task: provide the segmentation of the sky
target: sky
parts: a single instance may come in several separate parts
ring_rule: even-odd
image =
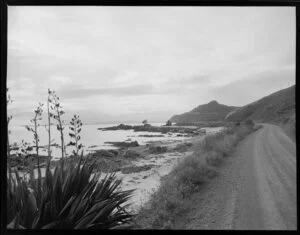
[[[8,108],[8,112],[13,115],[13,125],[26,125],[33,116],[33,111],[39,102],[46,102],[48,88],[55,90],[66,113],[64,117],[67,123],[73,114],[78,114],[84,123],[123,122],[141,122],[146,119],[150,122],[164,122],[174,115],[189,111],[199,105],[215,100],[222,104],[237,106],[245,105],[271,93],[295,84],[295,7],[114,7],[62,6],[58,7],[16,6],[8,6],[8,35],[7,86],[13,102]]]

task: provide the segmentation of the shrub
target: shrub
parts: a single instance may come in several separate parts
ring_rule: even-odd
[[[217,133],[215,134],[209,135],[204,138],[202,142],[200,142],[199,147],[202,151],[203,152],[205,152],[213,150],[216,148],[216,141],[221,138],[223,137],[224,133]]]
[[[194,154],[189,157],[185,159],[176,166],[173,171],[172,174],[175,180],[175,183],[180,185],[180,184],[188,186],[191,189],[195,186],[199,185],[205,182],[209,179],[214,177],[216,175],[216,171],[215,170],[212,166],[208,166],[204,158],[196,154]]]
[[[229,135],[224,135],[223,137],[216,141],[215,146],[215,150],[224,156],[228,156],[237,142],[236,135],[232,134],[227,134]]]
[[[122,224],[130,223],[131,215],[125,211],[127,205],[124,205],[132,194],[132,190],[128,191],[120,191],[119,188],[121,181],[116,178],[115,174],[110,174],[101,179],[99,174],[92,174],[94,165],[88,167],[85,163],[81,164],[82,160],[82,154],[78,163],[70,162],[64,165],[64,169],[59,165],[55,168],[53,174],[50,170],[48,162],[44,179],[39,178],[35,179],[32,173],[29,182],[20,178],[17,171],[15,171],[15,177],[8,181],[7,196],[8,228],[54,229],[62,228],[67,229],[103,229],[114,228]],[[42,185],[39,189],[36,181],[42,181]]]
[[[158,191],[152,194],[149,202],[140,210],[138,214],[135,218],[136,227],[144,229],[166,229],[171,228],[177,216],[184,211],[184,203],[181,199],[180,194],[181,191],[173,185],[173,180],[164,180],[162,184]]]
[[[245,121],[245,124],[250,126],[254,126],[254,121],[250,119],[249,119]]]
[[[202,156],[205,158],[207,164],[213,166],[217,166],[221,163],[222,159],[222,155],[219,153],[215,151],[211,151],[211,152],[206,153]]]
[[[155,146],[151,145],[150,147],[149,145],[149,152],[155,154],[164,153],[168,151],[168,148],[165,146]]]
[[[188,145],[184,144],[186,143],[180,143],[182,144],[177,144],[177,145],[174,149],[174,151],[183,152],[189,151],[187,150],[189,149]]]
[[[238,139],[240,140],[242,139],[248,134],[252,131],[253,131],[253,127],[245,126],[247,125],[244,125],[240,126],[238,129],[237,127],[236,133],[235,133]]]

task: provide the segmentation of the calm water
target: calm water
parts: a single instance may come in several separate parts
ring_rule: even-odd
[[[118,125],[120,123],[114,123],[110,124],[83,125],[81,133],[81,142],[84,146],[84,152],[93,151],[99,149],[112,149],[116,147],[103,143],[109,141],[138,141],[139,144],[144,144],[148,141],[166,141],[183,140],[188,137],[177,137],[175,132],[170,135],[164,135],[164,137],[139,137],[139,135],[161,135],[161,132],[135,132],[132,130],[127,130],[107,131],[97,130],[97,128],[100,128]],[[11,133],[9,137],[11,144],[15,143],[19,144],[23,140],[33,145],[33,133],[26,130],[24,126],[10,126]],[[39,145],[44,146],[48,145],[48,134],[44,126],[39,126],[38,132],[40,139]],[[51,137],[54,143],[60,144],[60,135],[55,126],[51,126]],[[71,140],[68,134],[69,130],[69,126],[65,126],[64,133],[65,143],[67,144]],[[51,147],[54,158],[59,158],[61,153],[59,148],[55,147]],[[67,146],[67,154],[70,154],[74,148],[72,146]],[[42,155],[47,155],[47,148],[40,150]],[[150,123],[154,126],[159,126],[165,123]],[[140,123],[130,125],[141,125]]]

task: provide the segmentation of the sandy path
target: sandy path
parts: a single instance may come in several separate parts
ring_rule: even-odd
[[[238,192],[239,196],[237,202],[236,217],[234,221],[234,228],[239,229],[296,229],[296,224],[297,220],[296,213],[296,152],[295,143],[291,140],[282,132],[280,128],[273,125],[265,124],[264,128],[250,136],[244,141],[240,147],[240,153],[244,155],[245,163],[241,169],[244,175],[242,184]]]
[[[219,176],[214,179],[209,183],[197,194],[191,199],[198,203],[184,220],[185,225],[178,225],[188,229],[211,229],[268,230],[293,230],[297,228],[296,204],[296,152],[295,143],[284,134],[279,127],[268,124],[264,124],[263,128],[253,133],[243,140],[239,146],[235,155],[228,158],[220,168]]]

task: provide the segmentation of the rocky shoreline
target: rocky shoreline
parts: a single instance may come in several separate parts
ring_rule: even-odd
[[[205,134],[205,131],[198,127],[191,128],[191,127],[168,126],[151,126],[150,124],[142,125],[131,125],[119,124],[121,125],[102,128],[98,128],[98,130],[106,131],[113,130],[111,131],[120,130],[133,130],[136,132],[156,132],[164,134],[171,133],[177,133],[180,135],[185,134],[185,136],[189,136],[190,137],[201,134]]]
[[[189,142],[180,143],[174,146],[175,141],[171,144],[165,144],[161,141],[155,141],[149,144],[143,145],[139,145],[138,141],[127,142],[106,142],[119,148],[117,149],[103,149],[95,150],[83,156],[83,158],[87,158],[87,164],[90,165],[94,163],[98,165],[98,170],[108,173],[111,172],[120,171],[125,174],[127,173],[143,171],[153,167],[151,164],[140,167],[136,167],[132,165],[132,161],[137,161],[146,157],[149,155],[155,155],[162,154],[170,152],[179,152],[181,153],[187,151],[193,144]],[[12,154],[10,158],[10,162],[11,166],[21,172],[28,172],[30,163],[33,163],[34,168],[37,168],[37,158],[36,154],[29,154],[24,157],[19,156],[16,154]],[[40,166],[45,167],[49,156],[40,155],[39,158]],[[72,156],[65,157],[67,161],[71,160],[77,160],[81,157],[72,155]],[[54,167],[60,162],[58,161],[51,160],[50,164],[50,168]]]
[[[138,169],[128,168],[134,160],[143,158],[151,154],[160,154],[176,152],[182,153],[189,150],[193,144],[186,141],[192,140],[192,143],[194,139],[201,138],[205,135],[205,130],[199,128],[167,126],[162,126],[158,127],[149,125],[149,124],[142,126],[133,126],[120,124],[118,126],[102,128],[97,128],[103,130],[121,130],[132,129],[136,131],[158,132],[161,131],[166,132],[161,135],[167,138],[163,140],[147,141],[146,144],[141,145],[136,141],[132,141],[130,138],[124,141],[114,142],[108,141],[104,143],[110,145],[116,149],[99,149],[100,145],[94,145],[88,146],[83,157],[87,159],[87,164],[92,164],[94,161],[99,167],[99,171],[107,172],[122,171],[123,167],[126,167],[125,173],[131,170],[134,172]],[[30,163],[33,163],[35,169],[37,166],[37,154],[31,153],[26,156],[19,156],[17,146],[11,146],[11,150],[17,151],[15,153],[11,153],[10,162],[11,166],[21,172],[28,172]],[[168,140],[168,139],[166,134],[179,136],[190,137],[185,140]],[[40,166],[45,167],[49,156],[41,155],[39,157]],[[55,167],[59,162],[59,158],[51,157],[50,168]],[[80,156],[74,156],[70,155],[65,158],[68,160],[78,160]],[[44,149],[45,153],[48,146],[40,146],[39,148]],[[146,134],[145,137],[152,136]],[[141,167],[140,170],[144,170]]]
[[[118,145],[118,149],[106,149],[95,150],[83,156],[84,159],[87,165],[95,164],[99,167],[93,173],[97,173],[101,172],[104,176],[109,173],[115,172],[117,177],[122,179],[121,190],[126,190],[135,189],[134,194],[130,201],[130,205],[129,210],[136,213],[143,204],[148,200],[150,196],[159,186],[162,178],[170,172],[174,165],[193,152],[193,146],[197,144],[197,141],[201,140],[204,136],[195,136],[195,137],[183,140],[161,141],[152,141],[144,145],[140,145],[136,142],[128,142],[125,146],[123,142],[117,142],[114,144]],[[45,175],[45,166],[48,157],[41,156],[40,160],[42,177]],[[23,169],[18,169],[20,176],[28,174],[28,165],[27,163]],[[54,169],[54,167],[58,165],[60,161],[50,161],[50,169]],[[65,161],[79,160],[79,156],[68,156]],[[15,164],[18,168],[22,165],[20,161],[15,162]],[[35,168],[36,166],[36,157],[34,155],[30,157],[35,159]],[[37,169],[34,169],[35,176],[37,176]],[[27,158],[28,162],[31,158]]]

